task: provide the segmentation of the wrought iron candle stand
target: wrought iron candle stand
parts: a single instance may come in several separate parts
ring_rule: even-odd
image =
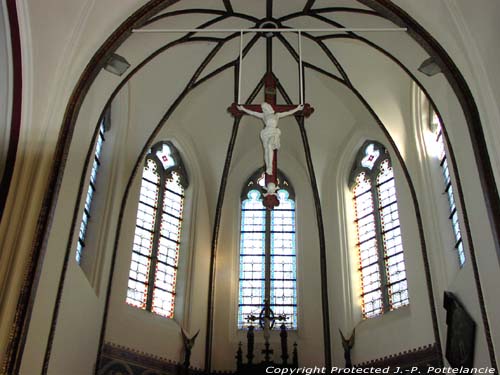
[[[243,357],[242,342],[239,343],[237,352],[235,357],[237,362],[237,374],[249,374],[264,373],[265,369],[270,366],[277,368],[298,368],[298,360],[297,343],[294,343],[294,347],[291,364],[288,363],[289,356],[288,351],[288,335],[285,322],[288,318],[284,315],[275,316],[267,299],[265,305],[258,317],[251,315],[246,318],[250,325],[247,332],[247,363],[243,363]],[[271,358],[274,352],[270,344],[270,338],[271,332],[277,321],[282,322],[280,329],[281,359],[281,363],[275,363]],[[264,355],[264,359],[259,363],[254,363],[255,329],[254,325],[256,322],[263,331],[264,339],[264,349],[260,352]]]

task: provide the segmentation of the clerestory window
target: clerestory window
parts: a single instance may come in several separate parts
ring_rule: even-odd
[[[104,135],[106,128],[106,122],[109,116],[103,116],[100,123],[98,136],[95,144],[89,183],[86,193],[84,207],[78,235],[75,257],[77,263],[81,265],[83,257],[85,256],[85,252],[87,232],[91,215],[92,204],[96,191],[97,178],[99,169],[101,164],[101,154],[105,140]]]
[[[355,224],[357,235],[358,269],[360,274],[362,294],[361,294],[363,318],[371,318],[409,304],[409,299],[399,216],[394,175],[390,157],[388,152],[379,142],[369,141],[360,149],[351,173],[350,182],[355,213]]]
[[[464,266],[466,260],[464,246],[460,226],[460,221],[453,188],[448,161],[442,127],[439,119],[435,111],[431,109],[430,114],[430,129],[433,133],[435,137],[434,144],[437,152],[437,156],[441,169],[444,182],[444,193],[447,199],[449,208],[449,217],[453,231],[455,242],[454,247],[457,252],[458,261],[460,268]]]
[[[130,269],[126,302],[131,305],[173,319],[174,313],[177,272],[181,240],[181,232],[183,219],[184,193],[189,184],[182,161],[176,148],[169,142],[161,142],[152,147],[145,159],[145,164],[143,170]]]
[[[297,329],[296,255],[295,224],[295,197],[293,188],[288,180],[282,173],[278,171],[278,193],[279,205],[272,210],[268,210],[264,207],[262,202],[265,191],[263,188],[265,176],[263,171],[257,171],[246,183],[241,196],[241,223],[239,285],[238,328],[242,329],[250,325],[248,318],[252,317],[258,318],[263,312],[265,306],[266,288],[268,288],[270,299],[269,304],[274,317],[281,316],[289,329]],[[266,279],[266,263],[269,268],[269,277]],[[266,242],[269,247],[269,251],[266,255]]]

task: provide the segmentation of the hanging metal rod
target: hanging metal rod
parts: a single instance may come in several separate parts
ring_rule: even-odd
[[[310,33],[321,32],[330,32],[334,33],[349,32],[406,32],[408,28],[319,28],[305,29],[283,28],[261,28],[257,29],[133,29],[132,32],[137,33],[194,33],[192,32],[201,33],[233,33],[237,32],[242,33],[266,33],[270,32],[291,33],[306,32]]]

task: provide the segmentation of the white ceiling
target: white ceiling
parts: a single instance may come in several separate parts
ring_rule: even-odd
[[[363,96],[389,130],[404,154],[405,137],[411,112],[410,89],[412,80],[394,61],[362,41],[347,39],[324,40],[324,48],[306,35],[303,39],[303,60],[341,79],[342,75],[325,50],[340,63],[357,93]],[[209,189],[209,199],[216,199],[233,119],[226,109],[233,101],[235,71],[232,67],[199,86],[188,95],[164,125],[163,138],[170,128],[185,134],[192,142],[197,151],[200,166]],[[306,122],[319,187],[328,169],[329,162],[337,158],[354,132],[384,138],[375,120],[346,83],[339,82],[313,70],[305,68],[305,98],[316,110]],[[133,136],[137,143],[133,151],[137,157],[147,139],[164,114],[186,86],[193,74],[217,43],[213,42],[197,41],[176,46],[158,55],[131,78],[131,95],[130,122],[138,127]],[[131,70],[161,46],[180,38],[184,34],[134,34],[116,51],[132,64]],[[273,71],[293,101],[298,102],[298,64],[283,44],[276,36],[273,40]],[[415,69],[427,56],[406,33],[362,33],[363,37],[378,43],[402,59],[411,60]],[[266,72],[266,53],[265,38],[259,38],[243,61],[242,96],[245,100]],[[262,164],[258,132],[262,125],[255,119],[244,117],[233,158],[234,162],[246,158],[255,158],[255,169]],[[293,119],[284,119],[279,123],[282,130],[282,151],[304,168],[304,153],[299,133]],[[396,27],[391,23],[378,16],[343,11],[320,14],[347,27]],[[144,28],[196,28],[221,15],[205,14],[187,14],[164,18],[148,25]],[[200,78],[239,57],[239,37],[225,43],[201,73]],[[266,0],[231,0],[233,10],[261,20],[266,14]],[[225,10],[222,1],[183,0],[164,10],[162,15],[174,11],[194,9]],[[303,10],[306,1],[301,0],[274,0],[273,17],[277,18]],[[306,14],[284,22],[282,27],[327,28],[331,26]],[[244,28],[255,27],[255,23],[229,14],[226,19],[208,26],[214,28]],[[316,1],[313,10],[335,6],[368,9],[353,0],[337,1]],[[293,48],[297,49],[297,35],[286,33],[285,38]],[[229,34],[208,34],[199,35],[222,38]],[[253,102],[258,103],[263,101],[262,91]],[[251,39],[252,35],[245,35],[245,44]]]

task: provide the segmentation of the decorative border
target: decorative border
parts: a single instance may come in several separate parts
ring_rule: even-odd
[[[128,364],[132,364],[143,368],[145,371],[150,370],[154,370],[165,371],[169,373],[180,373],[183,368],[182,364],[178,361],[172,360],[159,356],[154,355],[109,342],[105,342],[102,349],[102,358],[107,360],[124,362]],[[201,368],[190,367],[190,374],[202,374],[203,372]],[[101,361],[101,366],[97,370],[98,373],[105,367],[105,363],[110,363],[107,361]]]
[[[101,368],[96,369],[98,373],[109,364],[113,362],[122,363],[130,366],[127,367],[137,367],[141,368],[140,373],[148,371],[158,371],[170,373],[182,373],[183,368],[180,362],[133,349],[109,342],[105,342],[102,353],[103,360]],[[370,367],[375,368],[398,367],[402,369],[414,367],[424,368],[430,366],[440,366],[441,358],[439,351],[435,343],[411,349],[354,365],[354,366],[363,368]],[[190,374],[204,374],[203,369],[195,367],[190,367]],[[216,371],[212,374],[235,374],[231,371]]]
[[[102,353],[103,361],[101,361],[101,366],[95,371],[99,373],[111,363],[117,363],[128,365],[129,368],[139,368],[139,373],[144,374],[156,371],[163,373],[165,372],[171,374],[185,374],[183,365],[178,361],[172,360],[159,356],[154,355],[109,342],[105,342],[103,346]],[[189,367],[189,374],[194,375],[200,375],[204,374],[203,369],[196,367]],[[213,375],[234,374],[234,371],[214,371]]]
[[[415,366],[417,367],[440,366],[441,364],[441,356],[438,348],[435,343],[404,351],[373,360],[362,362],[354,367],[372,367],[376,368],[395,367],[401,367],[402,369]]]

